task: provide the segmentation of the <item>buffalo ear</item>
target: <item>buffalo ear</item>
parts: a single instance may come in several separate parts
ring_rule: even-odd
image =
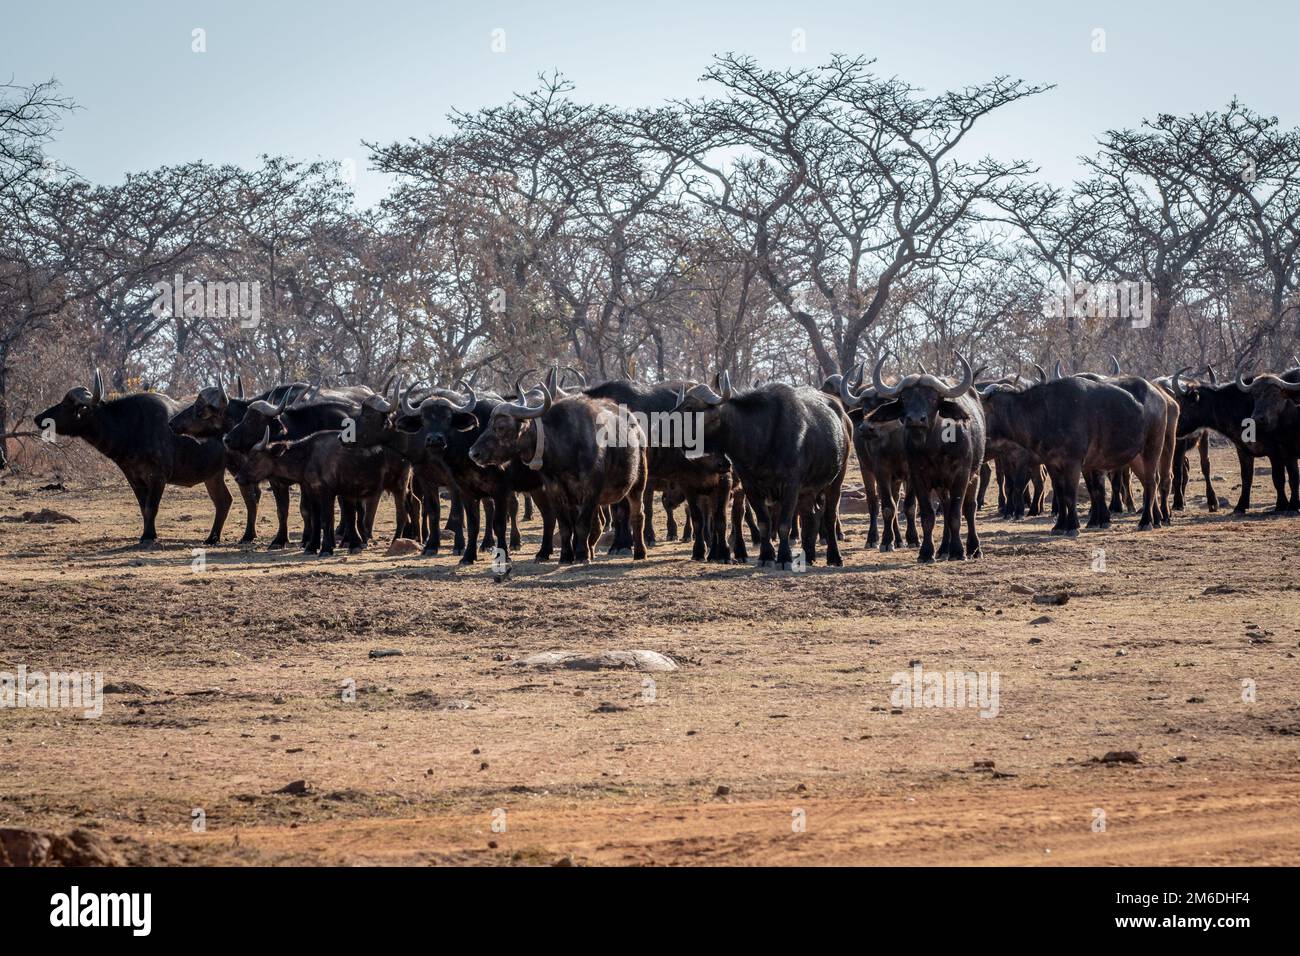
[[[452,427],[460,431],[471,431],[477,428],[479,424],[479,420],[475,414],[467,412],[458,412],[453,415],[452,420]]]
[[[903,411],[901,401],[895,400],[878,407],[865,415],[863,420],[875,423],[880,423],[899,420],[902,416]]]
[[[940,417],[956,420],[968,420],[970,416],[968,412],[958,403],[954,401],[945,399],[940,402],[938,408],[938,413]]]

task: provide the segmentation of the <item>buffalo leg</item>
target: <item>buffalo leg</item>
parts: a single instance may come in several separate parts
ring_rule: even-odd
[[[945,502],[945,535],[948,545],[947,558],[953,561],[965,561],[965,551],[961,537],[961,524],[966,494],[965,485],[947,492],[944,496]]]
[[[968,558],[974,559],[982,557],[983,553],[976,526],[976,513],[978,509],[972,486],[968,484],[962,503],[962,508],[967,526],[966,554]],[[1023,506],[1023,494],[1021,494],[1021,503]]]
[[[826,522],[817,519],[817,507],[815,498],[813,498],[799,510],[800,521],[801,543],[805,566],[810,567],[815,564],[818,539],[826,526]],[[829,537],[833,541],[833,533]]]
[[[916,547],[919,542],[915,519],[918,495],[911,489],[910,481],[906,488],[904,504],[904,509],[906,520],[905,542],[910,547]]]
[[[249,543],[256,539],[256,518],[261,495],[259,483],[246,483],[242,484],[236,483],[246,510],[246,523],[244,533],[239,543]]]
[[[218,472],[214,477],[205,482],[205,486],[214,505],[215,511],[213,524],[209,535],[204,543],[210,546],[215,545],[219,542],[222,529],[233,500],[231,495],[224,483],[224,476],[222,472]]]
[[[1184,438],[1177,441],[1173,463],[1173,496],[1172,509],[1178,511],[1185,510],[1185,492],[1187,485],[1189,466],[1187,452],[1189,446]]]
[[[647,546],[655,546],[656,538],[653,523],[653,505],[654,489],[653,482],[647,481],[643,494],[642,511],[644,518],[644,539]]]
[[[1202,473],[1206,488],[1207,509],[1211,512],[1218,512],[1218,498],[1211,479],[1211,470],[1209,460],[1209,436],[1206,432],[1201,435],[1199,442],[1199,453]]]
[[[423,550],[424,555],[437,555],[441,546],[441,501],[438,487],[434,486],[431,490],[426,487],[424,495],[422,514],[422,528],[427,527],[427,534]]]
[[[489,554],[495,546],[496,506],[494,499],[487,497],[481,499],[483,511],[483,525],[484,533],[480,549]]]
[[[756,522],[759,532],[759,558],[758,563],[760,567],[772,567],[776,557],[776,550],[772,547],[770,530],[772,525],[771,510],[767,501],[761,498],[753,498],[750,502],[755,515]]]
[[[146,545],[155,542],[157,538],[155,521],[165,484],[161,480],[133,485],[141,513],[143,525],[142,535],[139,541],[139,545]]]
[[[318,503],[319,511],[318,522],[322,538],[319,553],[321,557],[332,556],[335,550],[336,538],[336,530],[334,522],[334,514],[335,494],[325,492],[320,495]]]
[[[277,532],[268,546],[268,550],[278,550],[285,547],[288,543],[288,530],[287,525],[290,502],[289,485],[281,481],[273,480],[269,483],[275,503],[277,520]],[[308,512],[304,509],[302,515],[304,522],[304,541],[307,533]]]
[[[934,555],[933,533],[936,517],[931,494],[928,489],[917,494],[922,530],[922,538],[918,558],[918,563],[931,563],[935,560]]]
[[[493,516],[496,545],[493,555],[493,562],[499,560],[509,563],[509,554],[507,533],[510,511],[510,500],[514,497],[512,492],[501,491],[493,503]]]
[[[708,562],[729,564],[731,560],[731,552],[727,534],[727,517],[728,507],[731,497],[731,482],[729,474],[721,474],[716,488],[708,499],[710,506]]]
[[[731,496],[731,543],[733,560],[737,563],[747,563],[748,556],[743,527],[747,507],[743,492],[733,489]]]
[[[538,491],[529,497],[534,500],[541,515],[543,525],[542,540],[534,561],[540,562],[549,560],[553,552],[553,544],[556,521],[556,513],[549,499],[544,492]]]
[[[519,511],[519,498],[512,491],[507,498],[510,524],[509,545],[510,550],[517,551],[521,548],[522,544],[521,536],[518,525]]]
[[[700,503],[701,497],[695,494],[688,494],[685,503],[685,511],[688,519],[691,523],[691,529],[690,533],[693,537],[691,560],[702,562],[706,560],[705,525],[702,508]]]
[[[793,570],[793,557],[791,547],[791,537],[798,508],[798,488],[787,488],[778,504],[779,510],[777,524],[778,542],[776,558],[777,567],[782,570]],[[816,532],[814,527],[814,542]]]
[[[480,524],[480,515],[479,500],[466,496],[462,496],[462,502],[465,528],[464,549],[460,564],[473,564],[477,559]]]
[[[882,508],[880,553],[889,553],[902,544],[897,518],[898,488],[885,477],[876,477],[878,497]]]
[[[1254,457],[1244,448],[1240,445],[1235,445],[1238,459],[1241,485],[1241,491],[1238,502],[1234,508],[1234,514],[1245,514],[1250,506],[1254,467]]]

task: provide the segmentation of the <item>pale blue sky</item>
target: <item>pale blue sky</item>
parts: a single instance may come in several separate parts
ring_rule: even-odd
[[[373,203],[386,188],[382,178],[364,170],[362,139],[385,142],[444,130],[447,110],[500,103],[514,90],[532,86],[537,72],[558,69],[578,84],[577,96],[632,106],[701,93],[697,80],[715,52],[749,53],[772,67],[816,64],[837,52],[875,56],[879,70],[936,91],[1006,73],[1059,88],[1007,109],[984,129],[977,145],[1003,158],[1024,157],[1042,166],[1044,178],[1063,183],[1077,175],[1077,155],[1094,151],[1095,136],[1108,127],[1136,124],[1145,115],[1219,108],[1236,93],[1252,108],[1300,126],[1294,63],[1300,16],[1297,0],[1066,3],[995,0],[779,2],[606,2],[462,3],[335,0],[40,2],[5,0],[0,29],[0,74],[22,84],[54,76],[83,108],[66,122],[51,153],[91,179],[113,183],[128,171],[197,159],[252,164],[260,153],[359,161],[358,199]],[[207,32],[207,53],[191,53],[191,31],[198,26]],[[806,30],[807,52],[791,52],[791,31]],[[1091,52],[1093,28],[1106,30],[1106,53]],[[505,30],[506,53],[491,52],[491,33]]]

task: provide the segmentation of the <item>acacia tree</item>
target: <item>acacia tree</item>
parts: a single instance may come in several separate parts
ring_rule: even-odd
[[[1022,162],[958,158],[959,148],[979,120],[1001,107],[1047,88],[1004,77],[930,98],[897,78],[881,79],[869,71],[871,60],[838,57],[816,70],[764,70],[751,57],[720,56],[703,79],[722,88],[722,95],[642,114],[642,135],[687,166],[682,178],[687,193],[753,231],[759,268],[771,291],[804,330],[824,375],[853,364],[864,332],[881,317],[894,287],[912,273],[954,255],[967,233],[960,227],[977,219],[1031,168]]]

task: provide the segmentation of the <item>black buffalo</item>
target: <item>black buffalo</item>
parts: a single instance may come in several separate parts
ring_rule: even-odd
[[[732,463],[756,516],[760,534],[759,566],[794,569],[790,540],[793,523],[798,516],[805,563],[814,564],[819,531],[827,538],[826,564],[840,567],[842,560],[835,532],[841,489],[846,472],[852,425],[840,402],[816,388],[772,384],[734,394],[726,371],[720,378],[721,394],[700,383],[679,392],[677,410],[702,416],[704,449],[726,456]],[[771,543],[773,529],[779,539],[775,553]]]
[[[105,400],[102,376],[95,370],[92,390],[81,387],[72,388],[59,403],[35,415],[35,424],[44,431],[52,427],[55,434],[82,438],[119,466],[137,498],[143,522],[141,546],[157,541],[155,522],[163,491],[168,484],[188,487],[204,483],[216,509],[212,528],[204,544],[217,545],[232,499],[223,479],[227,454],[219,440],[194,438],[173,433],[167,422],[181,408],[180,404],[158,393],[136,394]]]
[[[964,374],[955,385],[927,373],[908,375],[895,384],[886,384],[880,375],[886,358],[882,355],[873,369],[873,386],[877,396],[887,400],[863,418],[878,425],[891,421],[901,422],[908,469],[908,485],[917,500],[921,513],[922,539],[918,560],[925,563],[936,559],[932,536],[935,519],[933,496],[937,496],[944,515],[944,530],[937,557],[953,560],[981,557],[982,551],[975,523],[979,470],[985,454],[985,419],[977,394],[971,392],[975,374],[963,356],[956,356]],[[964,514],[967,526],[967,540],[963,548],[959,525]]]

